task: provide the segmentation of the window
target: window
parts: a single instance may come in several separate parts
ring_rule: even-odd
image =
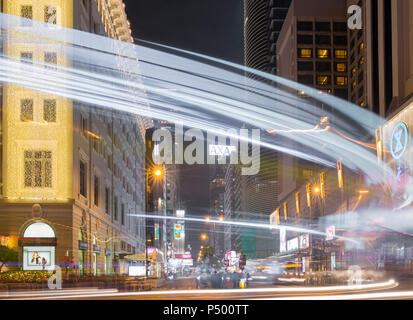
[[[82,161],[80,161],[80,182],[80,191],[79,191],[82,196],[87,197],[87,190],[86,185],[87,177],[86,164]]]
[[[311,61],[299,61],[298,64],[298,71],[313,71],[313,62]]]
[[[118,220],[118,199],[116,196],[114,199],[114,219],[117,220]]]
[[[301,58],[312,58],[312,49],[299,49],[298,56]]]
[[[109,188],[105,188],[105,212],[106,214],[110,214],[110,190]]]
[[[44,100],[44,113],[43,117],[44,121],[49,122],[56,122],[56,100]]]
[[[31,52],[21,52],[20,56],[21,62],[31,64],[33,63],[33,53]]]
[[[52,66],[55,65],[57,65],[57,53],[55,52],[45,52],[44,55],[45,68],[55,70],[57,69],[56,66]]]
[[[315,26],[316,31],[323,31],[330,32],[331,30],[331,26],[330,22],[317,22],[316,21]]]
[[[21,9],[21,17],[24,18],[24,19],[22,19],[21,26],[26,27],[30,27],[32,26],[33,12],[33,7],[31,6],[22,6]],[[25,19],[30,19],[31,20],[24,20]]]
[[[345,36],[334,36],[333,41],[334,45],[342,46],[346,46],[347,44],[347,37]]]
[[[121,206],[121,224],[124,225],[125,223],[125,206],[123,203]]]
[[[328,35],[316,35],[316,44],[319,45],[331,45],[331,37]]]
[[[335,57],[338,59],[347,59],[347,50],[340,49],[336,49],[335,52]]]
[[[297,43],[299,44],[303,44],[307,45],[309,44],[313,44],[313,36],[311,35],[299,35],[301,34],[297,35]]]
[[[87,137],[88,131],[87,119],[85,118],[81,115],[80,117],[81,125],[82,134],[86,137]]]
[[[362,41],[359,46],[359,55],[364,49],[364,44]]]
[[[25,99],[21,100],[21,117],[20,117],[23,122],[33,121],[33,100],[31,99]]]
[[[313,22],[309,21],[297,21],[297,31],[313,31]]]
[[[348,98],[348,93],[347,89],[335,89],[334,91],[334,95],[342,99],[347,100]]]
[[[320,72],[331,72],[331,62],[323,62],[325,61],[321,62],[319,60],[316,64],[317,68],[317,71]]]
[[[52,153],[49,151],[24,151],[25,171],[25,187],[38,188],[43,187],[48,188],[52,188]]]
[[[347,72],[347,64],[345,63],[337,63],[335,64],[336,68],[335,67],[336,71],[337,72]]]
[[[344,22],[334,22],[333,24],[333,28],[334,32],[347,32],[347,24]]]
[[[336,76],[336,82],[335,80],[336,85],[342,86],[346,86],[348,82],[348,81],[347,77],[343,76]]]
[[[364,64],[364,57],[361,57],[359,61],[359,67],[363,66]]]
[[[356,81],[353,81],[352,86],[353,90],[355,88],[357,84],[356,85]]]
[[[363,100],[360,104],[361,107],[365,107],[365,102]]]
[[[298,82],[302,84],[311,85],[313,85],[313,75],[298,75]]]
[[[317,57],[321,59],[325,59],[330,57],[330,50],[328,49],[317,49]]]
[[[99,177],[95,176],[94,177],[94,202],[95,206],[99,206],[100,199],[100,181]]]
[[[329,85],[331,82],[331,77],[326,75],[321,75],[323,76],[318,76],[317,79],[317,84],[320,85]]]
[[[44,13],[44,18],[46,23],[55,24],[57,23],[57,8],[53,6],[45,6]]]

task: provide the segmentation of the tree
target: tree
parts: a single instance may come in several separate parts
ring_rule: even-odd
[[[3,266],[7,265],[13,262],[17,262],[18,260],[18,255],[17,251],[16,251],[4,246],[0,246],[0,264],[1,262],[0,269],[0,273],[2,270]]]

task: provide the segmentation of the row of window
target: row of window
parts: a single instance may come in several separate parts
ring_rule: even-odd
[[[331,66],[332,66],[331,62],[325,61],[317,61],[316,64],[316,71],[319,72],[331,72],[332,70]],[[298,71],[314,71],[314,65],[313,61],[298,61],[297,67]],[[337,72],[347,72],[347,63],[341,62],[337,62],[335,63],[334,64],[334,71]]]
[[[315,28],[315,31],[328,32],[332,31],[331,30],[331,23],[329,22],[322,22],[316,21],[314,27],[314,23],[311,21],[297,21],[297,31],[313,31]],[[347,24],[344,22],[334,22],[333,25],[333,31],[336,32],[347,32]]]
[[[347,46],[347,36],[333,36],[333,37],[329,35],[316,35],[315,38],[315,44],[318,45],[331,45],[332,42],[335,46]],[[303,34],[298,34],[297,37],[297,43],[300,45],[308,45],[308,44],[312,45],[314,40],[314,39],[313,35]]]
[[[313,49],[311,48],[299,48],[298,51],[298,57],[301,58],[313,58]],[[329,49],[325,49],[319,48],[321,49],[316,49],[316,53],[317,53],[316,57],[320,59],[327,59],[331,58],[331,50]],[[334,49],[334,57],[337,59],[347,59],[347,50],[343,49]]]
[[[80,160],[79,172],[80,176],[79,183],[79,192],[83,197],[87,198],[87,172],[86,163]],[[100,208],[101,204],[100,185],[101,185],[100,178],[95,175],[93,180],[94,186],[93,184],[94,205]],[[110,188],[106,187],[105,190],[105,194],[104,209],[106,214],[110,214],[111,192]],[[114,196],[114,209],[113,216],[116,221],[118,221],[118,197]],[[122,202],[121,207],[121,224],[124,225],[125,223],[125,206]]]
[[[29,5],[24,5],[22,6],[21,7],[21,17],[30,20],[22,20],[22,22],[21,26],[26,27],[31,27],[32,25],[33,13],[33,6]],[[57,22],[57,7],[53,6],[44,6],[43,13],[44,22],[54,24],[58,23]]]
[[[26,122],[28,122],[33,121],[34,107],[34,100],[32,99],[22,99],[20,102],[20,117],[21,121]],[[56,100],[50,99],[46,99],[44,100],[43,101],[43,120],[47,122],[56,122]]]
[[[57,53],[55,52],[45,52],[44,55],[45,68],[48,69],[56,69],[56,67],[52,65],[57,65]],[[33,63],[33,52],[29,51],[24,51],[26,52],[21,52],[20,55],[21,62],[31,64]]]
[[[330,85],[331,85],[331,78],[333,78],[329,75],[319,75],[316,77],[317,81],[317,85],[321,86]],[[298,82],[304,84],[309,85],[313,85],[314,81],[314,76],[312,75],[298,75]],[[335,85],[340,86],[347,86],[348,82],[348,80],[347,76],[336,76],[338,75],[334,76],[335,81]]]

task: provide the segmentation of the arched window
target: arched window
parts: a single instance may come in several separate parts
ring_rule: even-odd
[[[48,225],[39,221],[28,226],[25,231],[23,236],[26,238],[55,238],[55,234],[52,228]]]

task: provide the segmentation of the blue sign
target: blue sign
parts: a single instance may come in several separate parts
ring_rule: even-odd
[[[396,125],[396,126],[393,131],[390,143],[390,150],[393,157],[393,158],[397,160],[401,158],[404,154],[407,148],[408,144],[408,136],[409,136],[407,127],[405,123],[401,122]]]

